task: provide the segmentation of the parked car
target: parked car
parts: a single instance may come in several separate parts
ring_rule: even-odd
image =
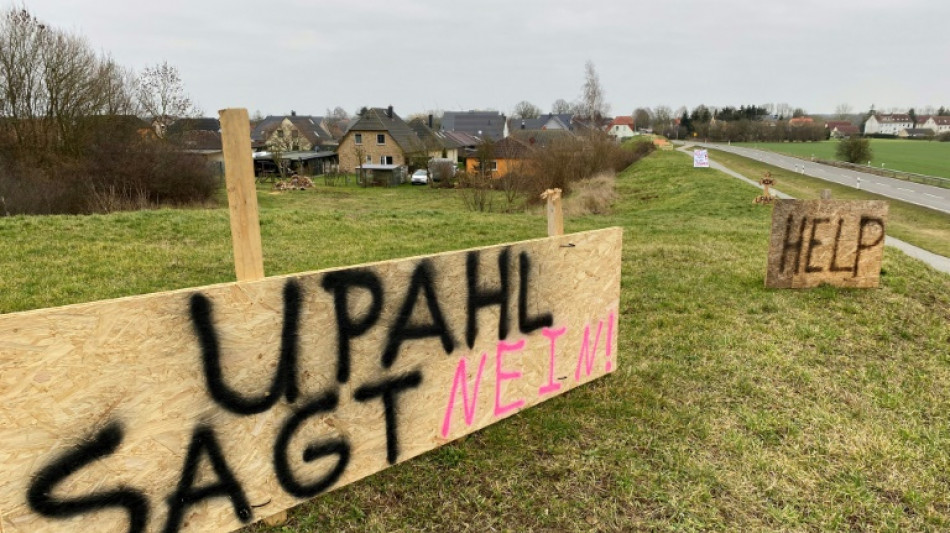
[[[410,182],[413,185],[424,185],[428,184],[429,177],[427,169],[418,169],[411,175]]]

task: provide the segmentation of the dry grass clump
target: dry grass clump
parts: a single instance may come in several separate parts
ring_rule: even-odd
[[[563,208],[566,216],[580,216],[594,214],[608,214],[611,207],[618,197],[616,190],[616,176],[614,172],[606,171],[595,175],[591,178],[580,180],[573,185],[573,191],[564,201]]]

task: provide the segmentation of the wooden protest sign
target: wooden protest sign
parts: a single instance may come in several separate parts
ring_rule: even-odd
[[[798,200],[777,200],[773,208],[766,288],[801,288],[814,287],[824,283],[844,287],[865,288],[878,286],[884,245],[888,203],[883,201]]]
[[[0,520],[3,532],[227,531],[263,518],[425,452],[616,369],[622,230],[612,228],[456,252],[4,315],[0,315]]]

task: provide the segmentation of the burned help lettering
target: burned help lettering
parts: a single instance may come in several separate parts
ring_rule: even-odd
[[[813,201],[779,200],[773,212],[772,231],[766,287],[810,287],[825,283],[848,287],[871,287],[877,285],[884,242],[887,204],[879,201],[842,201],[820,200]]]
[[[335,431],[321,436],[304,430],[320,418],[336,415],[358,405],[374,406],[385,436],[384,462],[391,465],[406,458],[400,445],[418,421],[404,415],[427,389],[437,398],[438,421],[428,433],[452,439],[559,392],[566,374],[563,354],[578,347],[559,346],[569,327],[584,328],[578,356],[570,362],[575,384],[611,371],[615,316],[593,323],[556,325],[553,311],[539,307],[530,253],[505,247],[494,253],[473,250],[464,255],[464,282],[454,288],[455,276],[444,275],[430,258],[416,261],[403,279],[382,276],[370,267],[327,272],[312,280],[289,279],[283,284],[280,332],[275,368],[266,372],[267,380],[249,386],[235,379],[227,364],[227,343],[222,340],[214,299],[199,291],[188,298],[188,315],[206,395],[218,408],[238,418],[269,414],[280,404],[282,416],[269,447],[271,471],[280,489],[297,499],[313,497],[337,485],[354,467],[359,444],[347,432]],[[238,462],[210,416],[203,416],[191,430],[175,487],[165,487],[163,501],[156,500],[156,490],[116,483],[85,494],[62,490],[71,478],[94,463],[116,454],[135,421],[114,418],[79,444],[35,471],[25,497],[31,511],[51,519],[65,519],[112,509],[126,511],[128,531],[140,531],[160,523],[165,532],[185,528],[187,514],[203,501],[225,506],[236,520],[244,524],[256,518],[246,485],[255,482],[239,473]],[[475,362],[475,348],[492,342],[494,395],[483,400],[487,408],[475,411],[488,352],[481,349],[477,375],[470,394],[467,361]],[[327,340],[325,353],[312,354],[300,338],[317,321],[329,322],[335,338]],[[425,340],[441,348],[440,371],[428,360],[413,359],[413,348]],[[538,371],[519,369],[527,349],[543,350],[543,361],[531,363]],[[331,377],[330,384],[316,391],[306,377],[314,370]],[[310,314],[315,299],[332,300],[332,314]],[[301,364],[316,357],[325,368],[317,369]],[[455,415],[464,413],[464,425],[452,422]],[[530,385],[536,392],[533,398],[523,392]],[[445,299],[453,290],[463,297]],[[456,407],[456,397],[462,396],[461,412]],[[164,520],[154,516],[165,506]],[[378,339],[368,352],[365,342]],[[595,368],[598,350],[604,354]],[[369,372],[367,358],[375,359]]]

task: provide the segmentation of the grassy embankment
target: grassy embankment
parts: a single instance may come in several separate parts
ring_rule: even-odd
[[[678,153],[658,152],[623,173],[618,180],[620,197],[612,214],[567,220],[568,232],[617,224],[625,228],[619,336],[620,369],[616,373],[420,457],[300,506],[283,527],[251,529],[271,531],[547,531],[833,529],[896,530],[947,529],[950,519],[950,279],[888,248],[880,290],[765,290],[763,286],[770,208],[751,204],[752,188],[717,172],[691,168],[690,158]],[[167,210],[102,216],[0,219],[0,236],[6,252],[0,259],[0,309],[8,311],[231,280],[227,209],[188,211]],[[410,187],[369,190],[319,187],[316,191],[260,195],[267,273],[276,274],[543,236],[543,217],[462,212],[452,191]]]
[[[883,162],[885,169],[896,170],[946,178],[950,178],[950,142],[900,140],[896,139],[870,139],[872,152],[872,166],[881,167]],[[764,149],[796,156],[809,158],[813,155],[818,159],[837,160],[835,153],[838,141],[830,140],[829,141],[802,143],[732,143],[738,146],[743,146]]]
[[[776,189],[800,199],[819,199],[822,189],[830,189],[834,199],[884,199],[890,203],[887,227],[887,233],[917,246],[946,257],[950,257],[950,215],[936,211],[823,180],[803,175],[771,165],[753,160],[734,154],[717,150],[711,150],[710,155],[712,159],[753,180],[759,180],[767,170],[777,180]]]

